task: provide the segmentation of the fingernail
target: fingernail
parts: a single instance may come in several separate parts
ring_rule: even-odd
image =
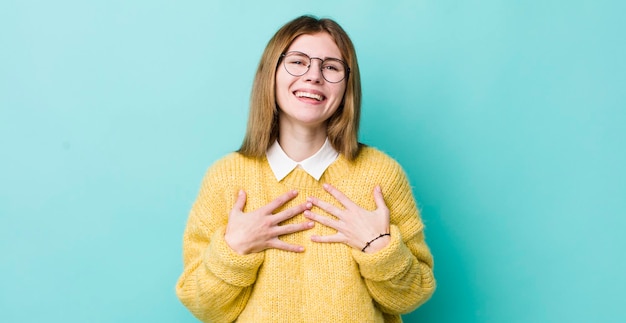
[[[306,207],[310,209],[311,207],[312,209],[312,203],[308,203],[307,202]]]
[[[244,194],[244,191],[243,190],[239,190],[238,196],[239,194],[240,196]]]
[[[310,222],[306,225],[310,228],[312,228],[314,226],[314,222]]]
[[[326,183],[324,183],[323,186],[324,189],[329,189],[330,187],[330,185]]]

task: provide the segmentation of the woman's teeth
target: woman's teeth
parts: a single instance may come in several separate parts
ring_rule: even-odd
[[[311,93],[299,91],[295,92],[295,94],[298,97],[305,97],[314,99],[318,101],[322,101],[324,98],[322,95]]]

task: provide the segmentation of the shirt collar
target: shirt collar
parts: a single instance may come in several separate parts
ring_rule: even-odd
[[[287,156],[287,155],[277,141],[267,150],[266,154],[269,165],[278,181],[280,181],[288,175],[294,169],[299,166],[310,175],[317,180],[319,180],[325,171],[337,158],[339,154],[332,146],[327,137],[324,145],[312,156],[298,163]]]

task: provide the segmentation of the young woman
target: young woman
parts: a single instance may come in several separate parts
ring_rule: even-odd
[[[400,314],[412,311],[429,298],[435,290],[432,256],[424,240],[423,226],[405,173],[395,161],[380,151],[357,143],[361,97],[359,71],[354,46],[344,30],[333,20],[302,16],[286,24],[272,38],[265,49],[254,80],[247,133],[240,149],[215,163],[208,171],[202,183],[199,195],[190,213],[183,240],[184,270],[177,284],[177,295],[196,317],[205,322],[401,322]]]

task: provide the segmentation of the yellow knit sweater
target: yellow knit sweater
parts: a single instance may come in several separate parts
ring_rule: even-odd
[[[265,158],[247,158],[235,152],[216,162],[208,171],[202,183],[198,197],[190,213],[183,239],[184,270],[176,286],[177,295],[185,306],[200,320],[210,322],[401,322],[400,314],[412,311],[429,298],[435,290],[432,256],[424,240],[423,226],[407,179],[402,169],[394,160],[374,148],[363,147],[355,161],[350,162],[341,155],[325,172],[319,182],[298,167],[278,183]],[[390,210],[390,224],[391,242],[383,249],[370,255],[341,243],[315,243],[310,240],[311,234],[328,235],[336,231],[318,223],[313,229],[280,237],[286,242],[305,246],[303,254],[271,249],[247,255],[239,255],[225,243],[224,234],[229,212],[235,203],[238,190],[245,189],[248,197],[244,212],[249,212],[265,205],[288,190],[296,189],[300,195],[275,212],[304,202],[307,196],[315,196],[341,207],[338,202],[322,188],[322,183],[330,183],[363,208],[371,210],[376,208],[372,193],[375,186],[380,184],[387,205]],[[284,223],[299,223],[309,221],[300,214]],[[313,212],[331,216],[315,206]]]

